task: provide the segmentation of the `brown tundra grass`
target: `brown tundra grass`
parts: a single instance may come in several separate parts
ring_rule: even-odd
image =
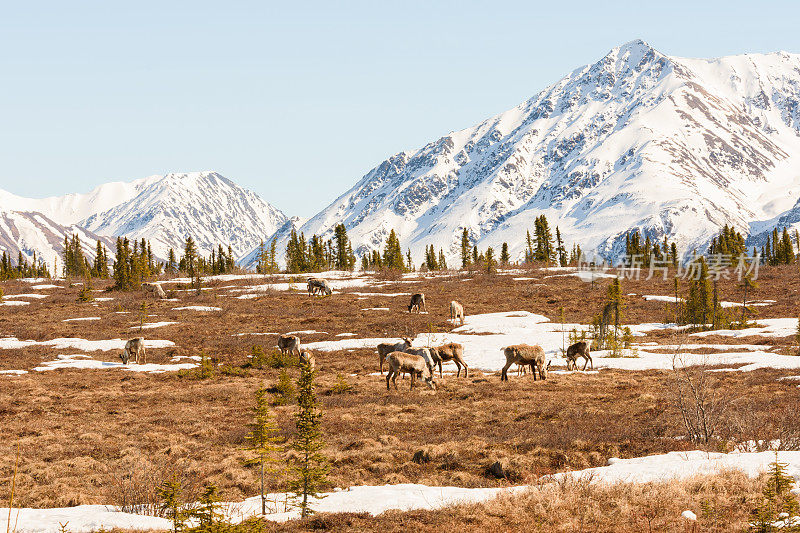
[[[179,324],[143,331],[144,338],[173,340],[175,348],[148,350],[148,362],[165,363],[175,356],[207,355],[214,363],[213,377],[199,380],[197,373],[142,374],[117,370],[32,372],[32,368],[65,352],[46,346],[0,351],[0,370],[30,370],[25,376],[0,376],[0,496],[9,494],[16,442],[21,448],[15,500],[21,506],[39,507],[152,500],[152,486],[178,472],[192,493],[206,481],[217,483],[223,500],[234,501],[257,494],[256,472],[244,466],[246,426],[255,388],[277,386],[280,368],[246,368],[255,343],[271,354],[277,335],[236,335],[313,330],[321,333],[300,335],[302,342],[333,339],[346,332],[362,337],[403,337],[430,331],[449,331],[449,301],[462,301],[467,314],[527,309],[558,322],[562,305],[566,321],[587,324],[601,308],[608,280],[599,280],[595,289],[575,278],[533,269],[534,281],[515,281],[507,275],[461,274],[409,283],[399,279],[384,279],[379,287],[349,289],[325,298],[310,297],[304,292],[268,292],[253,300],[237,299],[228,286],[247,282],[205,283],[201,295],[178,288],[171,294],[181,302],[158,301],[141,293],[94,293],[114,300],[92,304],[76,302],[79,287],[41,292],[51,295],[24,307],[0,307],[0,334],[41,341],[59,337],[103,339],[137,337],[142,302],[148,302],[146,322],[171,321]],[[685,432],[673,401],[670,372],[654,371],[557,374],[535,384],[530,376],[500,383],[499,374],[471,373],[468,379],[445,375],[436,390],[386,391],[378,371],[374,349],[315,353],[327,454],[331,466],[328,487],[408,482],[484,488],[536,482],[540,476],[560,471],[604,465],[609,457],[631,457],[699,447],[683,439]],[[595,516],[592,506],[608,506],[621,521],[583,530],[647,531],[631,517],[645,513],[646,488],[591,489],[594,504],[581,504],[564,493],[553,501],[538,493],[491,507],[463,506],[440,513],[389,513],[374,527],[395,530],[408,519],[413,528],[451,530],[460,522],[482,527],[515,527],[527,523],[551,529],[581,530],[576,517]],[[714,384],[731,402],[718,438],[703,447],[713,451],[729,449],[739,441],[780,439],[800,448],[800,388],[778,378],[798,371],[719,372]],[[764,268],[753,298],[777,300],[774,305],[757,308],[760,318],[797,316],[797,268]],[[662,302],[646,302],[639,296],[626,296],[625,323],[662,322],[669,313]],[[670,281],[624,281],[623,294],[671,294]],[[430,314],[408,314],[408,296],[357,296],[351,292],[394,293],[425,292]],[[292,436],[294,405],[274,407],[284,438]],[[740,290],[733,280],[720,284],[720,300],[740,300]],[[487,473],[487,466],[500,459],[509,464],[509,476],[500,480]],[[652,530],[674,527],[673,507],[665,506]],[[32,291],[26,282],[2,283],[6,296]],[[742,480],[719,501],[748,497]],[[707,342],[757,344],[764,339],[719,337]],[[186,305],[218,306],[222,312],[172,311]],[[675,344],[671,336],[656,332],[636,340]],[[793,338],[766,340],[776,350],[790,350]],[[89,352],[89,356],[106,361],[120,361],[116,352]],[[283,489],[285,479],[282,473],[271,479],[269,490]],[[63,322],[65,318],[100,316],[96,322]],[[366,525],[363,518],[353,517],[355,530]],[[363,311],[375,307],[389,307],[390,311]],[[612,500],[624,497],[616,511]]]

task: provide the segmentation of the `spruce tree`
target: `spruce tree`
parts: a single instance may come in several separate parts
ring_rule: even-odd
[[[224,514],[219,511],[220,504],[220,500],[217,486],[213,483],[207,483],[204,487],[203,491],[199,498],[198,504],[192,513],[193,517],[197,519],[199,527],[198,531],[209,531],[212,525],[216,524],[224,519]]]
[[[624,307],[624,299],[622,292],[621,282],[619,277],[614,277],[608,288],[607,297],[607,302],[611,304],[612,308],[614,323],[614,343],[613,350],[615,355],[618,355],[618,332],[620,328],[620,324],[622,319],[622,314]]]
[[[197,249],[194,241],[191,236],[187,236],[184,245],[184,252],[183,256],[185,272],[191,279],[195,276],[197,268]]]
[[[250,430],[246,437],[247,449],[255,455],[247,461],[247,465],[258,465],[260,470],[260,491],[263,516],[266,512],[265,474],[269,464],[276,462],[275,456],[282,449],[279,445],[279,430],[270,409],[270,399],[266,387],[263,385],[255,391],[255,404],[251,411],[252,415],[252,421],[248,426]]]
[[[440,248],[438,262],[437,260],[438,268],[441,270],[447,270],[447,266],[446,259],[444,254],[443,249]]]
[[[301,510],[301,517],[304,518],[313,513],[308,497],[319,497],[318,490],[326,481],[326,475],[328,471],[327,461],[321,451],[325,445],[322,438],[321,423],[322,413],[314,391],[315,370],[311,369],[309,365],[301,365],[298,383],[298,411],[296,415],[296,426],[297,432],[290,447],[298,453],[292,460],[291,466],[294,476],[289,485]]]
[[[349,239],[345,225],[340,223],[335,226],[334,234],[335,236],[335,254],[334,265],[337,270],[350,270],[350,264],[348,254]]]
[[[686,304],[687,317],[690,322],[697,325],[705,325],[708,321],[712,308],[712,292],[709,281],[708,268],[704,257],[700,257],[694,261],[698,265],[699,275],[694,279],[689,279],[689,293]]]
[[[182,486],[178,478],[174,476],[169,481],[165,481],[158,487],[157,491],[160,502],[160,508],[163,515],[173,523],[172,533],[180,533],[184,528],[187,514],[181,501]]]
[[[556,240],[557,246],[556,251],[559,264],[562,267],[567,266],[567,256],[565,247],[558,226],[556,228]]]
[[[509,264],[510,260],[509,251],[507,242],[503,242],[501,248],[500,261],[501,265],[505,266]]]
[[[533,263],[534,259],[533,241],[530,234],[530,230],[526,230],[526,244],[525,263]]]
[[[274,237],[270,245],[269,254],[268,270],[270,274],[277,272],[278,268],[276,254],[276,241]]]
[[[387,239],[384,250],[383,257],[383,267],[391,269],[398,269],[403,270],[405,266],[399,240],[393,228]]]
[[[462,232],[461,243],[461,265],[462,269],[466,269],[470,263],[470,242],[468,228],[464,228]]]
[[[487,274],[492,274],[495,272],[496,262],[494,258],[494,251],[492,247],[488,247],[486,252],[485,259]]]
[[[118,237],[116,244],[116,254],[114,266],[114,288],[118,290],[131,290],[133,284],[131,272],[131,266],[130,259],[131,253],[128,238]]]

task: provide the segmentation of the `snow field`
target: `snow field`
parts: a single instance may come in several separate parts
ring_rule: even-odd
[[[557,481],[566,477],[585,479],[594,484],[663,482],[688,479],[732,469],[739,470],[752,478],[764,473],[775,460],[775,452],[743,453],[718,453],[699,451],[686,451],[626,459],[611,458],[607,466],[557,474],[543,478],[544,485],[491,488],[436,487],[417,484],[406,484],[375,486],[356,486],[323,494],[323,498],[311,500],[312,508],[318,512],[366,512],[376,516],[388,510],[437,509],[455,504],[484,502],[498,496],[545,488],[548,481]],[[122,528],[136,530],[169,529],[170,523],[165,519],[120,512],[111,506],[95,505],[84,505],[67,508],[45,509],[12,509],[11,516],[20,533],[59,533],[59,523],[69,522],[69,531],[82,533],[104,528]],[[228,519],[235,523],[260,513],[260,497],[251,497],[242,502],[223,504],[222,509]],[[267,497],[273,506],[266,516],[269,520],[281,522],[300,517],[298,510],[282,511],[287,494],[275,492]],[[777,460],[787,464],[787,475],[794,479],[796,486],[800,481],[800,451],[780,451]],[[695,512],[687,510],[682,515],[690,521]],[[8,516],[9,509],[0,509],[0,516]]]

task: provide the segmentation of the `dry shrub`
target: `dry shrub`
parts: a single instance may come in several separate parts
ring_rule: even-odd
[[[403,276],[403,272],[401,269],[393,268],[382,268],[376,272],[376,278],[380,280],[387,281],[396,281],[401,280]]]
[[[133,450],[125,450],[129,452],[115,465],[114,474],[106,489],[105,497],[110,504],[118,506],[124,512],[152,515],[156,516],[160,514],[158,488],[165,481],[175,478],[181,482],[183,489],[183,496],[186,502],[195,501],[200,493],[200,480],[181,464],[175,461],[175,457],[161,456],[150,457]]]
[[[337,531],[418,531],[442,533],[460,533],[467,530],[510,531],[554,531],[563,532],[586,531],[636,533],[660,531],[678,532],[693,531],[681,516],[683,510],[692,510],[698,517],[695,530],[715,533],[742,530],[747,527],[751,503],[759,496],[762,483],[735,470],[689,480],[636,484],[597,484],[592,479],[567,476],[520,493],[503,495],[484,503],[455,505],[435,510],[389,511],[376,517],[343,513],[319,515],[320,521],[296,521],[274,526],[276,531],[306,531],[319,526]]]

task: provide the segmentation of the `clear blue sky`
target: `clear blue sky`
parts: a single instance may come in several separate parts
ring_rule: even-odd
[[[0,187],[20,195],[37,197],[89,190],[100,183],[174,171],[217,170],[292,215],[310,216],[329,203],[385,157],[404,149],[411,149],[518,104],[582,64],[595,61],[615,46],[639,37],[670,55],[701,57],[781,50],[800,53],[800,1],[666,1],[472,2],[468,1],[342,2],[208,2],[198,0],[183,2],[6,2],[0,12]]]

